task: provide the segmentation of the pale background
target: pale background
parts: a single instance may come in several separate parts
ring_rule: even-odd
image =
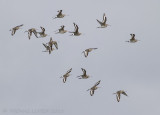
[[[43,115],[59,114],[64,115],[160,115],[160,40],[159,34],[160,32],[160,1],[158,0],[74,0],[0,0],[0,55],[0,114],[3,115]],[[36,38],[32,36],[30,41],[24,31],[25,31],[33,27],[38,29],[40,32],[40,26],[45,27],[46,29],[46,33],[51,35],[45,38]],[[70,32],[62,35],[53,33],[62,25],[65,25],[67,30],[72,31],[74,30],[73,21],[77,24],[82,35],[78,37],[70,36]],[[58,50],[53,51],[51,55],[43,52],[45,49],[42,43],[47,43],[50,37],[57,41],[59,46]],[[96,19],[102,20],[103,13],[106,13],[107,21],[111,26],[104,29],[98,29],[99,24],[97,23]],[[120,89],[127,91],[128,97],[123,96],[118,104],[113,93]],[[91,98],[90,94],[86,90],[96,83],[99,80],[101,80],[100,87]],[[85,68],[88,74],[92,76],[91,78],[84,80],[77,79],[76,76],[83,74],[80,68]],[[61,77],[69,68],[73,68],[71,75],[65,84],[62,81]],[[86,59],[81,53],[84,49],[92,47],[97,47],[98,49],[90,53]],[[11,36],[10,28],[24,23],[23,29],[18,30],[14,36]],[[140,41],[134,44],[124,42],[130,39],[130,34],[133,32]],[[61,8],[66,15],[70,15],[62,19],[52,19]]]

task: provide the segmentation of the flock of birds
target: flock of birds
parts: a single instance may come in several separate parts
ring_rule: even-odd
[[[46,32],[45,34],[45,29],[44,27],[40,27],[42,31],[41,32],[37,32],[37,29],[34,28],[28,29],[29,30],[24,32],[28,32],[28,38],[31,39],[32,33],[34,34],[36,38],[38,38],[42,37],[42,38],[47,36]],[[57,42],[52,40],[52,37],[50,37],[50,41],[47,43],[43,43],[43,47],[44,46],[46,50],[42,52],[49,52],[50,55],[53,50],[54,50],[53,45],[54,45],[56,49],[58,49],[58,45]],[[105,13],[103,15],[103,20],[101,21],[100,22],[97,18],[97,21],[100,25],[101,26],[97,28],[105,28],[110,25],[106,23],[107,21],[107,19]],[[86,91],[90,91],[90,95],[93,96],[95,91],[96,90],[100,87],[96,87],[100,84],[101,80],[100,80],[97,82],[89,89]],[[82,34],[79,32],[79,28],[77,24],[73,23],[75,30],[72,32],[69,31],[70,34],[71,32],[73,36],[79,36]],[[124,90],[120,90],[115,93],[112,94],[116,94],[116,98],[119,103],[121,95],[122,94],[126,96],[128,96]],[[81,69],[83,73],[83,74],[77,77],[77,78],[82,79],[87,79],[91,76],[87,75],[86,69],[82,68]],[[72,70],[72,68],[70,69],[62,76],[60,77],[63,78],[63,83],[65,83],[66,82],[68,77],[69,77]],[[19,25],[9,30],[13,32],[11,32],[12,37],[16,32],[18,30],[24,25],[22,24],[23,25]],[[89,48],[85,50],[81,53],[84,53],[84,56],[87,57],[89,53],[90,52],[99,48]],[[62,10],[59,10],[57,15],[52,19],[63,18],[66,16],[66,15],[62,13]],[[57,30],[55,34],[59,34],[58,33],[62,34],[66,33],[68,31],[64,29],[65,27],[63,24],[59,30],[58,28],[58,32],[57,32]],[[131,39],[129,41],[125,41],[127,42],[134,43],[140,40],[135,39],[135,34],[129,34],[131,35]]]

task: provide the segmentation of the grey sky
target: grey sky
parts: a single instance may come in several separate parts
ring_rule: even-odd
[[[1,16],[0,27],[1,34],[0,35],[0,50],[1,54],[0,59],[0,114],[5,115],[27,115],[44,114],[48,115],[52,114],[71,115],[98,115],[128,115],[159,115],[160,113],[159,105],[160,89],[160,59],[160,40],[159,36],[160,18],[160,13],[159,0],[93,0],[9,0],[0,0],[0,12]],[[46,33],[50,35],[49,37],[36,39],[33,35],[30,41],[24,31],[25,31],[32,27],[36,28],[40,31],[40,26],[46,27]],[[82,35],[78,37],[70,36],[70,32],[62,35],[56,34],[53,33],[62,25],[65,25],[68,31],[74,31],[73,21],[77,24]],[[42,44],[48,42],[50,37],[57,41],[59,46],[58,50],[53,51],[51,55],[43,52],[45,49]],[[107,23],[112,25],[104,29],[98,29],[99,24],[97,23],[96,19],[102,20],[103,13],[106,13],[107,19]],[[95,91],[95,95],[91,97],[86,90],[99,80],[101,80],[100,87],[102,87]],[[115,96],[113,93],[121,89],[126,90],[129,97],[122,96],[121,100],[118,104]],[[73,69],[71,75],[65,84],[61,81],[63,80],[59,77],[72,67]],[[85,68],[88,74],[92,76],[91,78],[84,80],[77,79],[76,76],[83,74],[80,68]],[[14,36],[11,36],[10,28],[24,23],[23,29],[18,30]],[[97,47],[98,49],[90,53],[86,59],[81,52],[86,49],[91,47]],[[62,19],[52,19],[61,8],[64,14],[70,15]],[[136,38],[140,40],[138,43],[132,44],[125,42],[130,39],[130,33],[134,33]],[[48,110],[48,112],[43,112],[35,113],[32,111],[38,111],[38,109]],[[31,112],[26,113],[20,110],[27,110]]]

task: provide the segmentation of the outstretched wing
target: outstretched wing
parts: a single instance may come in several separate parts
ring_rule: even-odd
[[[75,31],[77,34],[79,29],[78,25],[76,25]]]
[[[57,15],[57,17],[61,15],[62,15],[62,10],[57,11],[59,12]]]
[[[12,31],[11,35],[13,36],[15,34],[16,30],[17,29],[12,29]]]
[[[72,71],[72,67],[71,69],[66,72],[69,73]]]
[[[90,90],[90,95],[93,96],[94,92],[94,90]]]
[[[24,25],[22,24],[15,27],[20,27]]]
[[[44,47],[47,48],[47,45],[43,43]]]
[[[120,95],[116,94],[116,98],[119,103],[120,100]]]
[[[122,93],[123,95],[128,96],[126,93],[126,92],[123,91]]]
[[[28,31],[28,37],[30,41],[31,35],[32,37],[32,32],[30,31]]]
[[[33,30],[34,35],[38,38],[36,30]]]
[[[42,30],[42,32],[45,32],[45,28],[41,27],[40,27]]]
[[[86,70],[82,68],[81,68],[83,72],[84,75],[86,75]]]
[[[58,45],[56,41],[54,41],[54,46],[55,44],[56,49],[58,49]]]
[[[89,50],[95,50],[99,48],[97,48],[89,48]]]
[[[97,21],[100,25],[104,24],[102,22],[97,19]]]
[[[94,86],[95,87],[100,84],[100,80],[101,81],[100,79]]]
[[[131,36],[131,40],[135,40],[135,34],[130,34]]]
[[[88,55],[88,51],[84,50],[86,51],[83,51],[85,57],[89,56]]]
[[[62,25],[61,28],[61,30],[64,30],[64,27],[66,26]]]
[[[67,79],[67,77],[63,77],[63,83],[65,83]]]
[[[103,23],[106,23],[107,19],[105,15],[105,12],[103,15]]]

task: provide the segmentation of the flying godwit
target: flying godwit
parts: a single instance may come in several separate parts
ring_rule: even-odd
[[[56,34],[61,33],[59,34],[63,34],[67,32],[67,30],[64,30],[64,27],[66,26],[62,25],[60,29],[59,28],[57,33],[56,31]]]
[[[54,19],[58,18],[62,18],[66,15],[64,14],[62,14],[62,10],[59,10],[57,11],[58,13]]]
[[[84,56],[87,57],[90,51],[91,52],[93,50],[99,49],[97,48],[89,48],[82,52],[83,54],[84,52]]]
[[[28,32],[28,35],[29,41],[32,35],[33,32],[34,34],[37,38],[38,38],[36,29],[34,28],[32,28],[27,31],[24,32]]]
[[[129,34],[131,35],[131,39],[129,41],[125,41],[127,42],[134,43],[140,40],[135,39],[135,34]]]
[[[40,37],[46,37],[48,35],[46,34],[45,33],[45,28],[41,27],[40,27],[42,31],[37,33],[41,34],[40,35]]]
[[[51,49],[52,48],[48,45],[43,43],[43,44],[46,49],[47,50],[42,52],[49,52],[50,55],[51,53],[51,51],[55,50],[53,48]]]
[[[78,32],[80,31],[78,31],[79,29],[78,25],[74,23],[73,22],[75,29],[75,31],[73,32],[69,32],[74,34],[71,34],[75,36],[80,36],[82,34]]]
[[[103,14],[103,18],[102,22],[97,19],[98,23],[102,26],[97,28],[104,28],[111,25],[106,24],[107,19],[105,15],[105,13]]]
[[[96,90],[100,87],[97,87],[100,83],[101,80],[99,80],[94,86],[87,90],[88,92],[90,89],[90,94],[92,97],[95,91]]]
[[[9,30],[12,31],[11,35],[13,36],[18,29],[21,29],[19,28],[23,26],[23,24],[19,25]]]
[[[71,70],[72,72],[72,68],[68,70],[61,78],[63,78],[63,83],[65,83],[67,79],[67,77],[71,76],[70,75]]]
[[[116,98],[119,103],[121,95],[122,94],[126,96],[128,96],[124,90],[120,90],[115,93],[113,94],[116,94]]]
[[[57,48],[55,49],[58,49],[58,45],[57,42],[52,40],[52,38],[51,36],[49,43],[48,41],[48,44],[51,48],[52,51],[53,47],[52,49],[53,45]]]
[[[89,75],[86,74],[86,70],[82,68],[81,68],[83,73],[84,74],[77,77],[80,79],[85,79],[89,78]]]

